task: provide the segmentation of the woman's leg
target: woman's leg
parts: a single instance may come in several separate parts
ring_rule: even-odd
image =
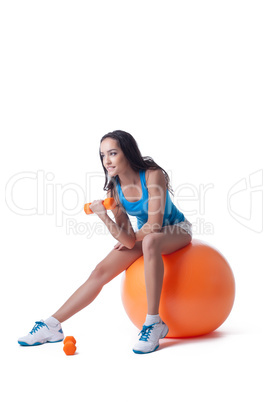
[[[62,323],[92,302],[100,292],[103,286],[129,267],[134,261],[142,255],[142,242],[138,241],[132,249],[112,250],[96,267],[92,272],[90,276],[84,284],[76,290],[74,294],[66,301],[60,309],[53,314],[53,317]]]
[[[164,271],[164,266],[162,256],[162,254],[169,254],[184,247],[190,243],[192,238],[189,234],[178,226],[174,225],[172,226],[167,226],[162,228],[161,232],[149,234],[143,239],[142,248],[144,257],[145,277],[148,310],[148,314],[153,315],[159,314],[159,306],[163,281]]]

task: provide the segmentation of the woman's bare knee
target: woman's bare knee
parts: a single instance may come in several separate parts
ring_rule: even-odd
[[[100,263],[99,262],[93,271],[92,271],[88,280],[94,280],[98,282],[101,286],[105,285],[108,281],[108,270],[106,264],[105,264],[101,262]]]
[[[159,249],[160,244],[160,240],[158,234],[154,233],[152,233],[147,235],[146,235],[142,242],[142,246],[143,254],[150,252],[154,252],[154,251]]]
[[[90,278],[89,276],[88,281],[94,280],[98,282],[102,286],[109,282],[123,271],[128,268],[129,265],[142,255],[142,251],[141,242],[137,242],[133,249],[124,250],[120,251],[116,250],[112,250],[103,260],[99,262],[95,268],[91,273]]]

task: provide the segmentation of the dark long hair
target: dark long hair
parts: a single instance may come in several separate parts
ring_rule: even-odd
[[[110,132],[106,134],[100,139],[100,145],[104,139],[109,138],[115,139],[123,152],[129,163],[132,169],[135,171],[151,169],[155,170],[160,168],[164,174],[167,188],[173,196],[173,191],[170,185],[170,180],[168,175],[166,171],[157,164],[151,157],[147,156],[142,156],[136,141],[132,135],[124,131],[116,130],[117,131]],[[107,191],[111,189],[111,197],[115,197],[115,192],[116,182],[115,180],[117,176],[109,179],[108,172],[104,166],[103,161],[101,155],[101,150],[99,149],[100,158],[104,170],[105,176],[105,182],[103,190]]]

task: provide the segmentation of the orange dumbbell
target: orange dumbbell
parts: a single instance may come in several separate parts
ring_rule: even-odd
[[[74,355],[76,348],[75,343],[76,345],[76,339],[72,336],[68,336],[63,340],[64,345],[63,349],[66,355]]]
[[[109,197],[111,198],[106,198],[103,202],[104,207],[108,210],[111,210],[115,208],[116,207],[116,203],[114,199],[115,198]],[[86,214],[91,214],[93,213],[91,209],[90,208],[91,203],[88,203],[84,205],[84,210]]]

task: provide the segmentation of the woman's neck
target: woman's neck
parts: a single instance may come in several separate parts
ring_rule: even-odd
[[[126,186],[139,184],[140,178],[139,172],[137,172],[131,169],[128,170],[118,175],[120,182],[121,186],[125,187]]]

